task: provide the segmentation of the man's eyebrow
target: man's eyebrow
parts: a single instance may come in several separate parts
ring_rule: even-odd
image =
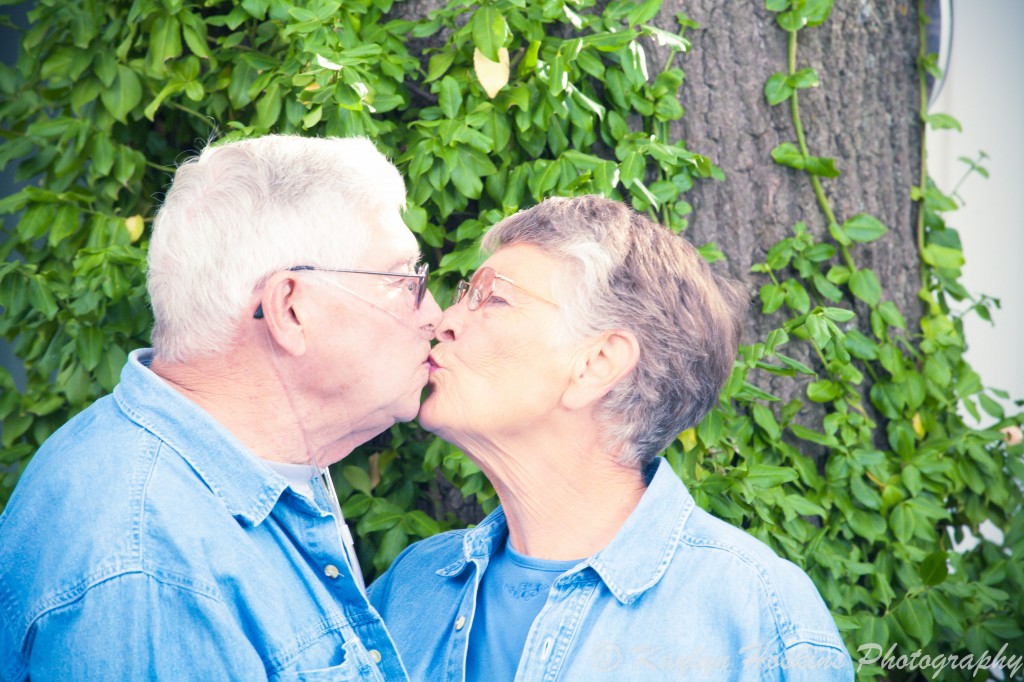
[[[409,257],[395,261],[388,269],[394,272],[399,272],[403,270],[413,271],[418,263],[422,261],[422,254],[418,250],[415,254]]]

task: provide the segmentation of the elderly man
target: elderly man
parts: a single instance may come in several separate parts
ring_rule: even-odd
[[[617,202],[591,196],[550,200],[503,220],[486,235],[483,245],[492,253],[443,316],[431,358],[431,393],[420,410],[420,424],[466,451],[492,481],[502,506],[472,530],[441,534],[408,548],[370,591],[414,679],[555,681],[726,680],[852,680],[852,664],[825,604],[806,575],[753,537],[701,510],[666,461],[656,456],[684,429],[696,424],[714,404],[734,362],[743,297],[734,285],[717,277],[690,244]]]
[[[154,223],[149,256],[148,287],[155,318],[152,348],[132,352],[117,389],[69,422],[42,446],[25,472],[0,522],[0,679],[359,680],[405,679],[405,673],[388,633],[361,589],[361,574],[325,468],[394,423],[415,417],[428,373],[428,352],[440,310],[428,292],[414,237],[401,221],[405,189],[397,170],[366,140],[271,136],[212,147],[179,168]]]

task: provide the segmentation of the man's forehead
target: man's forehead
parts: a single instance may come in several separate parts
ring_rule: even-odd
[[[384,212],[372,228],[364,260],[369,263],[374,263],[379,267],[384,267],[391,271],[411,270],[421,258],[419,247],[415,237],[405,224],[397,210]]]

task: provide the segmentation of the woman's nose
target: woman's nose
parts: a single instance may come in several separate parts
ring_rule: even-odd
[[[460,304],[454,304],[444,311],[440,322],[435,333],[435,337],[438,341],[447,342],[455,340],[456,336],[456,328],[462,315],[464,310],[464,306]]]

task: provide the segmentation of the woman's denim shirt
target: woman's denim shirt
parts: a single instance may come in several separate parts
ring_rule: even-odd
[[[0,521],[0,679],[160,680],[359,680],[405,679],[404,671],[381,620],[351,579],[323,489],[314,502],[296,493],[210,416],[147,369],[150,351],[134,351],[113,394],[98,401],[54,434],[30,462]]]
[[[516,681],[677,680],[802,680],[817,682],[853,679],[852,662],[827,608],[806,573],[751,536],[700,509],[666,461],[660,460],[646,493],[609,546],[567,571],[553,583],[547,598],[528,635],[516,677]],[[388,572],[370,587],[370,599],[384,618],[412,679],[462,682],[465,674],[466,648],[474,616],[476,596],[490,556],[508,532],[501,507],[471,531],[452,531],[414,544],[398,557]]]

